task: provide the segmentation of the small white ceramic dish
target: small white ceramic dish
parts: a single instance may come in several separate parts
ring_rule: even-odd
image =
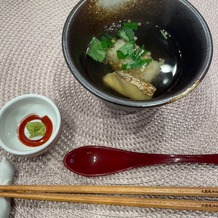
[[[4,157],[0,161],[0,185],[11,185],[12,183],[15,171],[15,168],[11,162]],[[10,199],[6,198],[0,197],[0,203],[1,207],[0,212],[0,218],[9,218],[11,209],[11,204]]]
[[[54,103],[54,102],[47,98],[47,97],[36,94],[28,94],[20,96],[13,99],[8,102],[1,108],[0,113],[0,146],[5,150],[10,153],[15,155],[28,156],[34,156],[39,155],[45,152],[54,144],[58,137],[60,133],[61,129],[61,116],[60,112],[58,108]],[[41,118],[45,116],[49,118],[52,123],[52,131],[47,141],[38,146],[28,146],[23,143],[19,138],[19,127],[23,120],[27,117],[34,114]]]

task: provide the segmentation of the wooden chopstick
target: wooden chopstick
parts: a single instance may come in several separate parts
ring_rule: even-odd
[[[69,194],[64,194],[44,193],[40,193],[6,192],[0,192],[1,197],[26,199],[37,200],[47,201],[66,202],[80,203],[97,204],[113,205],[126,206],[138,207],[153,208],[172,209],[185,210],[189,210],[210,211],[218,211],[218,201],[201,201],[187,200],[167,199],[145,198],[127,197],[107,196],[83,195],[73,194],[75,195]]]
[[[175,209],[186,210],[213,211],[218,211],[218,201],[206,200],[195,200],[173,199],[150,198],[136,197],[106,196],[100,195],[98,196],[89,194],[103,194],[120,195],[124,194],[139,195],[173,196],[218,197],[218,188],[214,187],[164,187],[156,186],[152,187],[144,186],[87,186],[75,185],[77,186],[69,185],[1,185],[0,188],[0,197],[14,198],[38,200],[46,201],[69,202],[80,203],[99,204],[114,205],[138,207],[155,208]],[[90,195],[83,195],[88,194]]]
[[[9,191],[36,192],[59,193],[69,193],[92,194],[124,194],[143,195],[147,195],[180,196],[186,196],[209,197],[218,197],[218,188],[214,187],[172,187],[150,186],[93,186],[71,185],[7,185],[0,185],[0,196],[2,191]]]

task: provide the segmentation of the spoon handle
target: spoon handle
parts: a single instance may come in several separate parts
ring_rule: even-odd
[[[218,164],[218,154],[214,154],[196,155],[174,155],[156,154],[141,154],[143,153],[139,154],[142,155],[141,158],[139,156],[139,160],[140,158],[142,162],[141,164],[144,165],[163,164],[166,163],[191,163]]]

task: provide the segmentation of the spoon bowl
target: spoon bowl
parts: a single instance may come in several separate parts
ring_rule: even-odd
[[[133,168],[147,166],[159,164],[176,163],[197,163],[214,164],[218,164],[218,154],[192,155],[184,155],[162,154],[155,154],[141,153],[124,150],[120,149],[101,146],[95,146],[89,145],[87,146],[83,146],[75,149],[66,154],[64,158],[64,164],[66,168],[77,174],[82,175],[88,177],[102,176],[120,172],[126,170],[128,170]]]

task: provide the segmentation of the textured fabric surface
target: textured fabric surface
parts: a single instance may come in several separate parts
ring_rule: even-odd
[[[29,0],[0,0],[0,107],[16,96],[28,93],[36,93],[44,95],[52,99],[60,108],[63,118],[63,129],[60,138],[54,147],[44,155],[32,159],[13,156],[0,149],[0,157],[5,156],[14,164],[17,170],[14,181],[15,184],[56,184],[123,185],[204,186],[218,186],[218,166],[189,164],[162,165],[136,169],[109,176],[94,178],[88,178],[77,175],[64,168],[62,161],[65,154],[72,149],[87,144],[94,144],[126,149],[139,152],[160,153],[200,154],[207,153],[218,153],[218,99],[217,95],[218,89],[218,76],[217,72],[218,64],[218,32],[217,28],[218,14],[217,0],[189,0],[193,5],[200,11],[206,20],[211,30],[214,42],[214,57],[209,72],[204,80],[197,89],[185,98],[175,103],[157,108],[148,109],[135,112],[128,112],[114,109],[86,91],[74,78],[69,71],[63,57],[61,45],[61,36],[64,23],[68,14],[78,1],[76,0],[39,1]],[[165,217],[169,218],[218,217],[218,213],[196,212],[172,210],[148,209],[114,206],[45,202],[25,200],[12,200],[11,218],[33,218],[89,217]]]

